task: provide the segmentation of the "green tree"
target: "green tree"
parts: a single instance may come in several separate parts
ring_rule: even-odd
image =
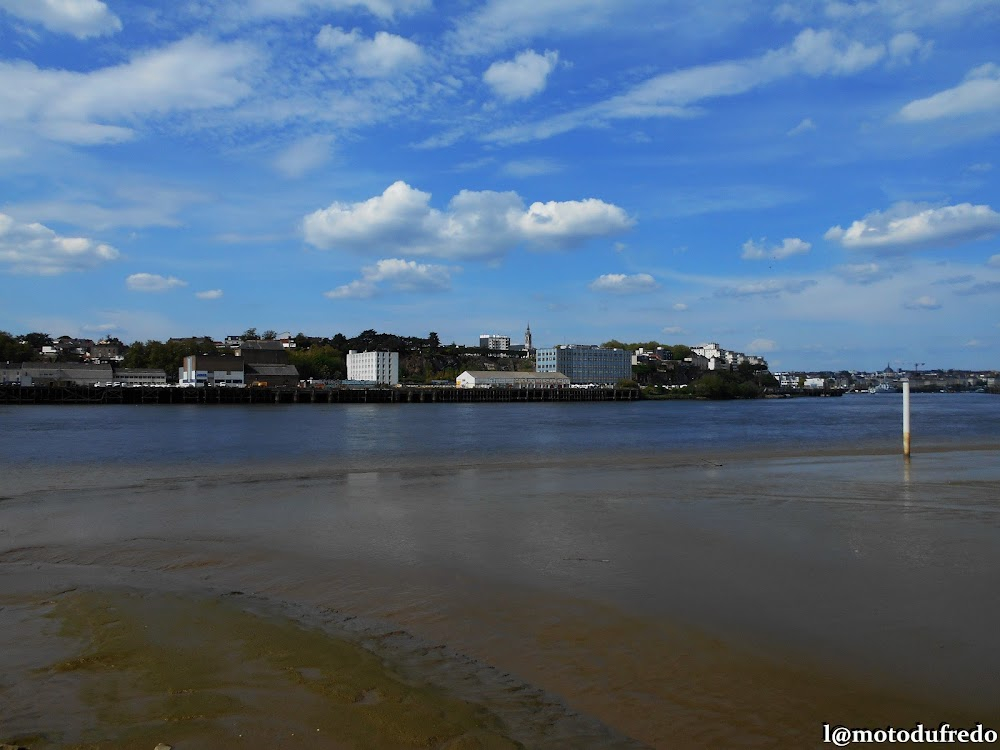
[[[437,332],[431,331],[428,335],[427,341],[430,349],[435,350],[440,348],[440,340]]]
[[[253,328],[249,328],[242,334],[241,338],[245,340],[257,340],[260,338],[255,327]]]
[[[263,340],[272,341],[277,338],[277,332],[271,329],[264,331],[261,337]]]

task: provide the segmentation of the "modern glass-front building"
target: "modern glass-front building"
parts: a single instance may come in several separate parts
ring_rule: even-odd
[[[536,372],[558,372],[567,376],[572,384],[604,384],[613,385],[624,379],[632,380],[631,353],[622,349],[608,349],[590,345],[563,345],[549,348],[540,348],[536,350]]]

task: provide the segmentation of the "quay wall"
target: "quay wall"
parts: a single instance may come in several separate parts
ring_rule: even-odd
[[[255,404],[366,403],[453,403],[634,401],[640,397],[637,389],[594,388],[578,389],[551,388],[537,389],[498,388],[478,389],[401,387],[397,388],[342,388],[320,389],[305,388],[155,387],[35,386],[0,385],[0,405],[35,404]]]

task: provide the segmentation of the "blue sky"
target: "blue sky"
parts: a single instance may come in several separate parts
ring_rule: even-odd
[[[530,321],[536,345],[632,340],[695,344],[708,341],[766,357],[774,369],[873,369],[893,365],[990,369],[1000,367],[1000,8],[996,0],[802,0],[795,2],[597,0],[0,0],[0,329],[134,340],[189,335],[225,336],[252,327],[312,335],[355,334],[367,328],[472,344],[486,331],[519,338]]]

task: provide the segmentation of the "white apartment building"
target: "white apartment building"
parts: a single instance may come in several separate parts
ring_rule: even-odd
[[[479,346],[484,349],[500,351],[506,351],[510,350],[511,344],[511,340],[509,336],[504,336],[497,334],[482,334],[479,338]]]
[[[367,352],[359,352],[355,350],[350,350],[347,356],[347,379],[351,381],[361,381],[372,382],[394,386],[399,384],[399,356],[397,352],[385,352],[379,351]]]

